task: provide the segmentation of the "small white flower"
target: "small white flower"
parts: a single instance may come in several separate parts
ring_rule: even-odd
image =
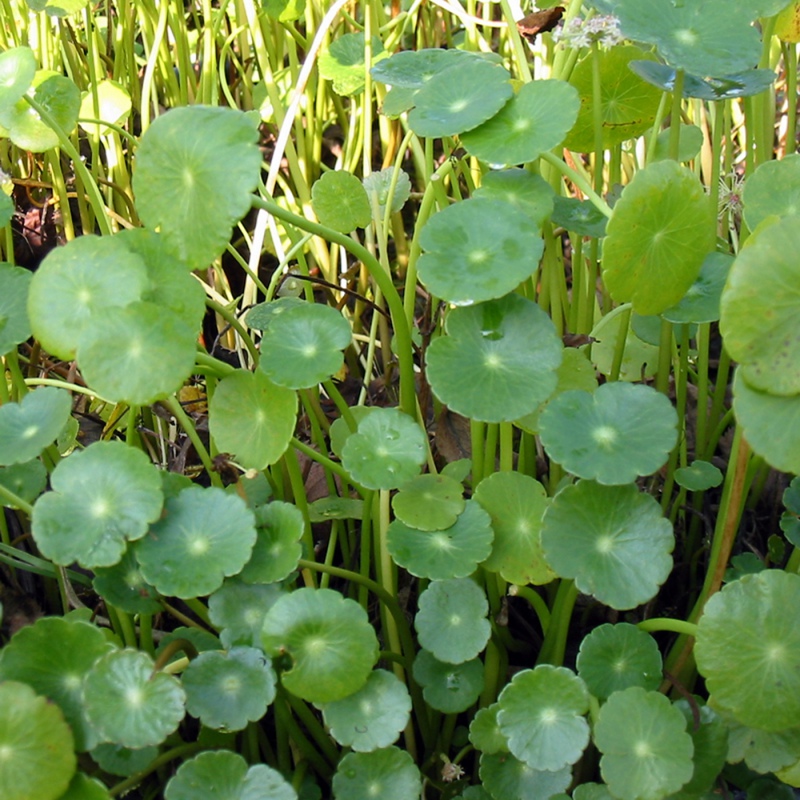
[[[611,15],[599,15],[586,20],[577,17],[573,18],[554,34],[554,39],[574,48],[588,47],[595,43],[609,48],[621,42],[624,38],[619,27],[619,20]]]

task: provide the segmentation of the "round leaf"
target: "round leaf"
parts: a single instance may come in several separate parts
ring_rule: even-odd
[[[503,753],[508,753],[508,741],[501,731],[497,719],[497,715],[499,711],[499,704],[495,703],[478,710],[469,726],[469,741],[479,750],[486,754]]]
[[[681,300],[697,278],[706,254],[713,249],[714,226],[711,207],[702,185],[692,172],[672,161],[654,163],[638,172],[625,189],[608,224],[603,254],[603,279],[613,298],[619,302],[632,301],[634,310],[641,315],[658,314]]]
[[[415,624],[421,646],[430,652],[440,661],[452,664],[460,664],[476,657],[485,647],[492,631],[486,616],[488,612],[488,602],[482,589],[469,578],[455,578],[441,581],[432,581],[419,598]]]
[[[232,228],[247,212],[251,205],[251,194],[257,185],[262,156],[256,144],[258,134],[252,119],[239,111],[221,107],[190,106],[175,109],[158,117],[143,135],[137,150],[136,169],[133,180],[137,211],[147,227],[160,230],[177,256],[192,268],[204,267],[223,251],[230,238]]]
[[[589,726],[583,715],[589,710],[589,696],[583,681],[567,668],[541,665],[533,669],[517,673],[499,696],[498,724],[512,754],[532,769],[555,772],[579,760],[589,741]]]
[[[418,768],[409,754],[395,747],[390,747],[366,753],[349,753],[340,762],[332,783],[334,800],[374,800],[377,796],[383,800],[417,800],[422,790],[422,783]]]
[[[579,235],[600,238],[605,235],[608,218],[590,201],[558,196],[554,198],[554,207],[552,217],[553,223]]]
[[[28,300],[28,312],[34,335],[48,352],[65,359],[74,358],[81,335],[91,326],[94,316],[103,309],[114,307],[115,311],[141,298],[147,287],[147,273],[143,260],[125,247],[121,238],[85,235],[53,250],[45,258],[32,278]]]
[[[494,754],[483,753],[480,758],[479,774],[483,785],[496,800],[549,800],[555,795],[566,790],[571,782],[571,770],[567,767],[554,772],[535,770],[509,753],[501,752]]]
[[[570,82],[578,90],[581,106],[576,122],[567,136],[564,146],[571,150],[589,152],[594,150],[594,96],[593,77],[596,64],[600,77],[600,113],[603,148],[607,149],[640,135],[650,128],[655,118],[661,97],[661,91],[642,80],[629,69],[628,64],[635,59],[648,58],[644,52],[633,46],[618,46],[606,51],[599,50],[596,61],[593,55],[586,58],[578,64],[572,74]]]
[[[370,752],[393,744],[408,724],[411,710],[411,698],[405,686],[393,673],[384,670],[373,670],[363,688],[343,699],[323,705],[322,709],[324,721],[334,739],[343,746],[350,747],[357,752]]]
[[[184,693],[179,681],[173,676],[162,672],[153,673],[154,662],[150,656],[141,651],[127,649],[110,652],[96,662],[84,681],[84,709],[89,721],[103,740],[133,748],[158,745],[177,728],[184,716]]]
[[[485,59],[471,58],[463,59],[432,75],[417,92],[414,97],[415,108],[408,114],[409,127],[420,137],[437,138],[458,135],[474,128],[492,117],[503,107],[513,94],[508,72],[504,68]]]
[[[800,154],[791,154],[780,160],[767,161],[760,165],[745,183],[742,198],[745,222],[752,231],[771,216],[797,216],[800,212],[800,190],[797,185],[800,178]]]
[[[143,748],[133,749],[107,743],[99,745],[92,750],[91,757],[101,768],[105,772],[114,775],[125,777],[144,771],[157,756],[159,751],[157,747],[153,746]]]
[[[31,329],[26,308],[29,288],[32,275],[27,269],[0,262],[0,354],[5,354],[30,337]]]
[[[471,154],[488,163],[508,165],[527,163],[559,145],[575,122],[580,104],[578,93],[573,86],[561,80],[537,80],[524,84],[517,93],[495,116],[462,136],[461,143]]]
[[[230,648],[238,645],[257,647],[261,645],[261,634],[266,613],[282,594],[280,587],[273,584],[246,584],[238,579],[227,579],[219,590],[210,596],[208,603],[211,622],[221,630],[220,637],[223,646]]]
[[[266,375],[259,371],[254,373],[238,370],[219,382],[209,405],[209,429],[219,449],[232,453],[243,466],[260,470],[278,461],[288,447],[296,424],[297,396],[294,391],[276,385]]]
[[[581,479],[578,483],[566,487],[558,493],[545,513],[541,536],[545,559],[560,577],[573,578],[580,592],[592,595],[605,604],[620,610],[633,608],[652,598],[671,572],[674,538],[669,521],[662,516],[659,504],[652,496],[640,492],[635,485],[605,486]]]
[[[83,96],[80,108],[80,118],[85,119],[98,119],[109,123],[118,125],[128,118],[132,107],[132,100],[126,88],[121,84],[111,80],[101,80],[96,83],[92,91],[86,92]],[[79,125],[83,130],[92,135],[100,136],[108,135],[112,129],[105,125],[80,121]],[[95,108],[95,95],[97,99],[97,108]]]
[[[440,662],[428,650],[421,649],[414,660],[413,671],[414,679],[422,686],[424,699],[431,707],[441,712],[450,714],[465,711],[477,701],[484,687],[484,663],[477,658],[456,665]]]
[[[71,397],[67,391],[53,387],[42,387],[25,395],[19,403],[8,402],[0,406],[0,465],[20,464],[29,461],[37,456],[56,439],[69,418],[72,406]]]
[[[36,59],[31,48],[24,46],[9,48],[0,55],[0,125],[9,126],[6,120],[10,120],[9,113],[17,102],[26,94],[32,83],[37,67]]]
[[[342,699],[357,691],[365,684],[378,656],[378,641],[366,613],[359,604],[330,589],[302,588],[280,598],[267,613],[264,623],[262,638],[265,651],[272,656],[287,656],[291,661],[291,666],[281,674],[281,682],[288,691],[303,699],[317,703],[327,703]]]
[[[577,660],[578,673],[594,696],[603,701],[615,693],[635,685],[648,690],[658,690],[662,677],[662,659],[656,642],[649,634],[628,623],[601,625],[584,638],[581,644]]]
[[[396,52],[391,57],[376,64],[370,71],[374,80],[397,88],[418,90],[434,76],[455,63],[462,65],[470,58],[478,58],[477,54],[457,49],[426,48],[419,50],[409,50]]]
[[[474,572],[478,564],[488,556],[491,550],[493,535],[489,516],[477,502],[471,500],[466,502],[465,509],[452,526],[436,531],[419,530],[408,526],[397,518],[389,526],[387,534],[387,547],[394,561],[415,576],[439,580],[466,577]]]
[[[393,167],[388,167],[382,170],[373,172],[364,178],[362,183],[369,197],[375,196],[378,207],[380,218],[385,214],[386,203],[390,199],[389,194],[392,184],[396,180],[395,190],[391,197],[391,213],[398,213],[406,203],[411,193],[411,183],[408,173],[402,170],[397,170]]]
[[[456,308],[449,312],[446,325],[448,335],[437,338],[427,350],[427,377],[437,397],[453,411],[477,420],[489,422],[513,421],[534,410],[551,395],[557,384],[557,369],[562,360],[563,346],[549,317],[538,305],[516,294],[511,294],[500,299],[468,308]]]
[[[314,184],[311,192],[313,209],[321,223],[337,231],[349,233],[358,228],[365,228],[371,223],[372,215],[369,199],[361,181],[349,172],[339,170],[324,173]]]
[[[694,460],[691,465],[677,469],[674,474],[675,478],[677,484],[691,491],[701,491],[718,486],[723,482],[723,475],[719,469],[711,463],[700,460]]]
[[[433,215],[422,230],[419,243],[425,252],[418,260],[419,279],[432,294],[457,305],[469,305],[504,296],[534,272],[543,252],[543,241],[533,228],[527,215],[508,201],[482,198],[463,201],[449,206]]]
[[[369,489],[393,489],[409,481],[418,473],[425,457],[427,443],[425,435],[420,427],[413,419],[396,408],[377,408],[358,422],[358,430],[347,438],[342,451],[342,464],[356,482]]]
[[[705,323],[719,320],[721,296],[734,258],[726,253],[709,253],[703,262],[699,276],[679,302],[663,312],[663,318],[674,323]]]
[[[101,441],[62,460],[51,475],[52,491],[42,496],[35,504],[32,517],[33,536],[42,554],[54,562],[66,566],[75,561],[88,568],[112,566],[120,561],[129,541],[139,539],[145,535],[150,524],[159,518],[164,503],[159,475],[143,452],[118,441]]]
[[[76,769],[76,760],[73,748],[73,736],[59,708],[36,694],[28,685],[14,681],[0,683],[0,748],[4,755],[0,768],[0,795],[6,800],[57,800],[65,792]]]
[[[249,561],[239,574],[239,578],[246,583],[271,583],[283,580],[297,567],[297,563],[302,554],[301,538],[305,527],[303,516],[297,506],[279,501],[274,501],[255,510],[256,518],[257,538]]]
[[[538,229],[541,229],[553,211],[554,193],[552,187],[539,175],[535,175],[520,167],[500,170],[492,170],[483,175],[481,186],[474,191],[472,197],[476,199],[499,199],[510,203],[533,219]]]
[[[109,400],[137,405],[149,405],[178,390],[191,373],[194,363],[196,348],[196,332],[176,315],[165,314],[163,308],[149,302],[135,302],[121,309],[104,309],[93,315],[91,326],[84,331],[79,341],[77,358],[86,381],[102,396]]]
[[[600,710],[594,732],[595,743],[603,754],[600,763],[601,773],[612,794],[621,800],[658,800],[680,789],[693,776],[693,741],[686,731],[686,722],[682,714],[664,695],[637,687],[632,687],[613,694]]]
[[[95,576],[92,584],[95,591],[109,603],[117,608],[130,614],[154,614],[162,609],[156,590],[144,580],[138,563],[132,549],[128,549],[119,562],[111,567],[95,569]]]
[[[770,731],[777,731],[796,726],[800,707],[800,675],[796,667],[800,654],[800,634],[786,610],[795,607],[800,598],[800,575],[769,569],[740,579],[728,584],[708,601],[698,627],[695,650],[699,670],[704,677],[714,704],[729,712],[742,724]]]
[[[333,82],[334,91],[341,95],[354,95],[363,91],[365,83],[365,37],[362,32],[341,34],[332,41],[329,47],[320,54],[318,63],[321,76]],[[386,56],[380,37],[374,36],[371,43],[372,63],[374,64]]]
[[[249,722],[259,720],[275,697],[276,677],[272,667],[259,649],[247,647],[235,647],[228,652],[210,651],[202,653],[191,661],[181,677],[186,694],[186,706],[189,713],[198,718],[207,727],[235,731],[244,729]]]
[[[0,662],[0,680],[23,682],[59,706],[72,730],[75,749],[80,752],[90,749],[97,743],[96,733],[87,722],[82,704],[82,687],[84,678],[96,660],[113,648],[100,629],[82,621],[71,621],[57,617],[45,617],[39,619],[32,625],[21,628],[4,648]]]
[[[218,488],[193,486],[166,500],[164,516],[150,529],[150,533],[136,544],[136,554],[144,578],[164,595],[191,598],[208,595],[220,587],[225,577],[237,574],[248,560],[256,539],[255,522],[252,512],[238,496],[229,494]]]
[[[250,767],[242,756],[228,750],[202,752],[182,764],[168,783],[164,791],[165,800],[208,800],[212,798],[223,798],[233,800],[297,800],[297,793],[278,771],[261,763]]]
[[[23,463],[4,467],[0,467],[0,485],[8,489],[25,502],[32,503],[46,487],[48,477],[46,468],[38,458]],[[2,505],[12,508],[16,507],[8,499],[3,499]]]
[[[735,414],[749,445],[774,468],[789,473],[800,473],[800,395],[780,396],[760,391],[750,385],[741,369],[734,375],[733,388]]]
[[[71,781],[66,793],[60,796],[58,800],[111,800],[108,788],[99,780],[95,778],[91,778],[81,772],[76,772]],[[67,2],[70,0],[62,0],[62,2]]]
[[[665,463],[677,440],[677,414],[667,396],[646,385],[615,382],[605,384],[593,392],[571,391],[560,394],[548,403],[540,418],[539,431],[542,442],[549,456],[570,472],[584,478],[590,478],[604,484],[624,484],[655,472]]]
[[[275,316],[264,333],[261,345],[262,357],[258,367],[276,384],[293,389],[310,388],[327,379],[342,367],[342,350],[350,344],[351,338],[350,326],[340,312],[328,306],[310,303],[303,303]]]
[[[537,480],[518,472],[496,472],[481,481],[474,494],[474,498],[491,515],[491,522],[495,535],[491,554],[482,565],[486,570],[499,573],[503,579],[513,584],[526,585],[530,583],[538,585],[549,583],[555,576],[543,559],[540,536],[542,518],[549,502],[544,488]]]
[[[752,388],[778,395],[800,394],[800,334],[796,323],[800,307],[800,268],[795,257],[800,241],[796,216],[788,216],[774,223],[754,236],[733,263],[722,298],[720,330],[724,337],[726,348],[741,365],[742,374]]]
[[[392,497],[392,508],[397,518],[407,526],[423,531],[443,530],[452,526],[464,509],[463,487],[460,482],[443,474],[426,474],[415,477]]]

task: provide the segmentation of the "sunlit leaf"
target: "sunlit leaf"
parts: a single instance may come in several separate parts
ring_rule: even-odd
[[[420,773],[412,758],[407,752],[393,746],[366,753],[349,753],[340,762],[332,782],[334,800],[373,800],[377,796],[383,800],[416,800],[420,795],[422,785]]]
[[[29,461],[39,455],[43,449],[52,443],[61,431],[68,419],[72,408],[71,396],[65,390],[46,386],[26,394],[19,403],[8,402],[0,406],[0,465],[20,464]]]
[[[0,262],[0,354],[5,354],[24,341],[32,334],[27,312],[27,298],[32,275],[27,269]],[[0,198],[6,196],[0,193]]]
[[[349,172],[338,170],[324,173],[312,186],[312,204],[317,217],[322,224],[340,232],[349,233],[358,228],[365,228],[372,219],[370,203],[365,189],[360,180]]]

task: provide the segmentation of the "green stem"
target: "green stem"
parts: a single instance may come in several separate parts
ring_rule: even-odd
[[[189,438],[208,475],[210,480],[213,485],[219,488],[223,488],[222,480],[219,473],[214,467],[208,452],[197,432],[192,421],[182,407],[176,396],[172,395],[165,398],[164,402],[170,410]]]
[[[651,618],[637,623],[637,627],[641,630],[648,632],[668,631],[682,634],[686,636],[696,637],[697,625],[686,621],[667,618]]]

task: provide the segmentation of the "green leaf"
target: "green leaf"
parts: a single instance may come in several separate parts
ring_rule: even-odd
[[[0,662],[0,681],[23,681],[39,694],[49,699],[60,708],[72,731],[75,749],[80,752],[93,748],[97,742],[97,735],[87,721],[82,704],[82,686],[84,678],[96,660],[113,648],[101,630],[93,625],[80,621],[70,621],[57,617],[42,617],[32,625],[21,628],[4,648]]]
[[[20,464],[29,461],[39,455],[44,448],[51,444],[59,434],[69,418],[72,406],[71,397],[67,391],[53,387],[42,387],[25,395],[18,403],[8,402],[0,406],[0,465]]]
[[[230,731],[242,730],[251,722],[261,719],[274,699],[276,691],[276,676],[271,664],[266,660],[261,650],[249,647],[235,647],[228,652],[210,651],[202,653],[191,661],[182,676],[182,683],[186,693],[186,707],[188,712],[210,728],[223,728]]]
[[[794,608],[800,600],[800,575],[771,569],[741,577],[710,598],[700,619],[696,638],[695,653],[699,670],[704,677],[712,700],[710,704],[728,712],[744,725],[769,731],[777,731],[796,726],[800,707],[800,675],[796,667],[800,654],[800,633],[786,609]]]
[[[356,482],[369,489],[392,489],[402,485],[418,474],[426,454],[426,437],[419,425],[410,417],[396,408],[377,408],[358,422],[358,430],[347,438],[342,451],[342,464]]]
[[[408,173],[390,166],[379,171],[372,172],[363,179],[362,183],[369,197],[375,196],[380,217],[384,217],[387,200],[391,199],[391,214],[397,213],[403,208],[411,193],[411,183]],[[395,183],[394,192],[389,195],[394,181]]]
[[[365,36],[362,32],[344,34],[337,36],[319,57],[318,64],[321,77],[333,82],[333,89],[338,95],[352,96],[362,92],[365,84],[366,62]],[[387,57],[382,43],[377,36],[373,36],[371,42],[371,66]]]
[[[370,71],[373,79],[396,88],[417,90],[426,84],[433,76],[453,65],[463,66],[468,60],[478,58],[477,54],[457,49],[448,49],[426,48],[428,49],[399,51],[372,67]]]
[[[263,0],[262,4],[267,14],[272,18],[280,22],[290,22],[302,17],[305,10],[305,0]]]
[[[132,107],[132,101],[128,90],[121,84],[115,81],[106,79],[97,82],[92,90],[84,93],[81,100],[79,126],[90,135],[103,136],[110,134],[112,129],[106,125],[81,121],[85,119],[97,119],[115,125],[120,125],[129,117]],[[95,92],[97,99],[97,108],[95,108]]]
[[[443,474],[425,474],[417,476],[401,487],[400,491],[392,497],[392,508],[397,519],[407,526],[422,531],[432,531],[443,530],[452,526],[465,507],[465,501],[463,497],[463,487],[460,482]]]
[[[85,8],[89,0],[27,0],[28,5],[34,10],[39,11],[45,11],[49,16],[61,18],[75,14]]]
[[[33,334],[47,351],[63,359],[73,359],[82,334],[92,327],[95,316],[104,309],[111,308],[116,312],[121,308],[142,298],[147,286],[147,271],[142,258],[129,250],[121,237],[99,237],[89,234],[78,237],[65,246],[54,249],[44,259],[31,280],[28,301],[28,311]]]
[[[710,488],[719,486],[723,480],[723,476],[720,470],[712,464],[708,462],[700,460],[694,460],[691,465],[677,469],[674,474],[675,478],[677,484],[691,491],[704,491]]]
[[[505,200],[480,198],[468,200],[453,204],[433,215],[421,231],[420,244],[425,253],[418,260],[419,279],[432,294],[457,305],[468,305],[502,297],[515,288],[533,273],[543,252],[543,240],[533,228],[526,213]]]
[[[634,608],[652,598],[671,572],[674,538],[669,521],[662,516],[660,505],[651,495],[640,492],[635,485],[605,486],[581,479],[575,484],[567,486],[558,493],[545,513],[541,536],[545,559],[560,577],[573,578],[580,592],[592,595],[605,604],[620,610]]]
[[[90,723],[97,731],[101,739],[134,748],[159,744],[177,728],[184,716],[184,692],[176,677],[162,672],[153,673],[154,662],[146,652],[126,649],[111,652],[96,661],[84,681],[84,709]]]
[[[54,563],[66,566],[75,561],[88,568],[112,566],[120,561],[129,541],[140,539],[147,533],[149,526],[160,517],[164,501],[159,474],[143,452],[118,441],[99,441],[61,461],[51,475],[52,491],[42,496],[35,504],[32,517],[32,531],[39,550]]]
[[[228,800],[298,800],[294,789],[281,775],[278,771],[264,764],[257,764],[250,767],[241,755],[227,750],[201,752],[182,764],[168,783],[164,791],[165,800],[208,800],[213,797]]]
[[[499,696],[498,723],[502,734],[507,738],[509,750],[518,759],[534,770],[555,772],[579,760],[589,741],[589,727],[584,715],[589,709],[589,696],[583,681],[570,670],[545,664],[517,673]]]
[[[158,117],[150,126],[142,137],[137,150],[137,167],[133,179],[137,210],[145,225],[152,230],[159,229],[176,255],[191,268],[205,267],[223,251],[230,238],[232,228],[247,212],[251,205],[251,194],[257,185],[262,156],[256,144],[258,134],[252,119],[239,111],[221,107],[190,106],[175,109]]]
[[[716,101],[756,95],[768,89],[775,81],[775,72],[770,69],[749,69],[722,77],[702,77],[684,72],[682,97],[696,98],[708,101]],[[673,91],[675,84],[676,70],[664,64],[652,61],[632,61],[629,66],[638,75],[649,83],[665,91]]]
[[[662,315],[664,319],[674,323],[703,323],[719,321],[721,296],[734,258],[727,254],[714,252],[707,255],[703,262],[699,276],[677,304],[665,310]]]
[[[133,749],[107,743],[99,745],[92,750],[91,756],[104,772],[122,777],[126,777],[145,770],[158,754],[158,748],[154,746]]]
[[[408,723],[411,710],[411,698],[405,685],[392,673],[385,670],[374,670],[363,687],[353,694],[340,700],[322,705],[322,710],[324,721],[334,739],[344,747],[350,747],[357,752],[368,752],[387,747],[395,742]]]
[[[784,396],[766,393],[751,386],[742,369],[737,369],[733,382],[734,410],[736,418],[750,446],[774,468],[789,473],[800,473],[800,395]]]
[[[539,175],[532,174],[526,170],[517,168],[498,170],[491,170],[483,175],[481,186],[474,191],[472,197],[476,199],[494,199],[509,202],[532,219],[540,230],[553,211],[554,193],[552,187]]]
[[[219,449],[232,453],[243,466],[260,470],[278,461],[288,447],[296,424],[297,404],[297,394],[292,390],[276,385],[261,370],[253,373],[238,370],[219,382],[209,405],[209,429]]]
[[[599,372],[607,377],[611,375],[615,358],[617,343],[620,336],[625,336],[625,346],[618,379],[626,381],[639,381],[654,376],[658,368],[659,348],[642,341],[635,333],[628,321],[631,310],[630,304],[623,304],[615,308],[609,313],[602,317],[590,334],[594,341],[591,352],[592,360]]]
[[[552,224],[561,226],[573,233],[583,236],[590,236],[596,238],[601,238],[605,235],[608,218],[589,200],[580,201],[576,198],[556,196],[554,200],[554,207],[552,215]]]
[[[744,184],[742,199],[744,217],[749,229],[754,230],[770,216],[786,217],[796,217],[800,212],[800,189],[797,184],[800,179],[800,154],[791,154],[779,160],[767,161],[760,165]]]
[[[150,302],[134,302],[121,309],[103,309],[94,314],[90,325],[82,334],[78,343],[77,359],[87,383],[107,400],[138,405],[149,405],[177,391],[191,374],[195,358],[197,332],[176,315],[164,313],[164,308]]]
[[[221,631],[220,639],[224,647],[231,648],[235,646],[261,646],[261,634],[266,613],[282,595],[282,591],[277,584],[247,584],[236,578],[226,580],[220,588],[210,596],[208,603],[211,622]]]
[[[349,753],[340,761],[332,783],[334,800],[374,800],[377,796],[383,800],[417,800],[422,790],[421,775],[411,756],[406,752],[395,747],[390,747],[366,753]]]
[[[679,130],[679,139],[677,161],[683,163],[691,160],[697,157],[703,145],[703,132],[698,126],[682,124]],[[672,133],[670,127],[658,134],[649,162],[664,160],[670,158],[671,142]],[[648,65],[653,62],[641,62]]]
[[[490,636],[490,626],[486,616],[488,612],[488,603],[484,591],[468,578],[455,578],[441,581],[431,581],[419,598],[415,623],[420,645],[440,661],[452,664],[460,664],[474,658],[485,648]]]
[[[148,535],[137,543],[135,552],[144,578],[164,595],[185,598],[201,597],[210,594],[221,586],[224,578],[238,573],[249,559],[256,537],[254,514],[238,496],[228,494],[219,488],[191,486],[165,502],[165,515],[152,526]]]
[[[397,518],[390,524],[387,533],[387,548],[395,563],[404,568],[417,577],[439,580],[467,577],[474,572],[478,564],[486,559],[492,548],[493,533],[489,516],[477,502],[469,500],[453,525],[443,529],[429,531],[412,528]]]
[[[535,770],[509,753],[488,754],[484,752],[480,758],[479,774],[484,787],[489,791],[494,800],[549,800],[555,795],[566,790],[571,781],[571,770],[567,767],[555,772]]]
[[[73,749],[73,736],[59,708],[34,692],[28,685],[14,681],[0,683],[0,747],[5,755],[0,766],[0,795],[6,800],[58,800],[66,790],[76,769],[76,758]]]
[[[158,601],[158,592],[144,580],[138,563],[132,549],[128,549],[117,564],[107,568],[96,568],[92,585],[95,591],[109,603],[115,607],[130,614],[152,614],[162,610],[162,605]]]
[[[459,135],[476,127],[492,117],[506,104],[513,94],[509,73],[502,67],[483,58],[461,59],[431,76],[417,92],[414,98],[415,107],[408,115],[409,126],[419,137],[436,138]]]
[[[368,226],[372,218],[370,203],[366,191],[358,178],[346,171],[333,171],[324,173],[312,186],[312,204],[317,217],[322,224],[340,232],[349,233],[358,228],[363,228]]]
[[[33,81],[34,90],[33,99],[46,110],[65,134],[69,135],[75,128],[80,106],[80,91],[72,80],[47,70],[37,71]],[[60,141],[55,131],[48,126],[24,98],[19,100],[10,108],[0,107],[0,122],[8,131],[9,138],[20,148],[39,154],[57,146]]]
[[[305,523],[302,513],[295,505],[279,501],[274,501],[255,510],[257,538],[250,559],[239,574],[239,578],[246,583],[271,583],[283,580],[294,571],[302,554],[301,540],[305,527]]]
[[[342,699],[359,690],[366,682],[378,657],[378,641],[366,613],[359,604],[330,589],[302,588],[281,597],[268,611],[264,623],[262,638],[264,650],[270,655],[288,657],[292,665],[281,673],[281,682],[288,691],[305,700],[316,703],[327,703]]]
[[[672,66],[693,74],[723,76],[748,69],[758,62],[761,48],[758,31],[750,25],[752,15],[732,13],[728,0],[705,0],[701,3],[685,3],[675,4],[670,0],[653,0],[646,5],[636,0],[615,0],[614,13],[619,19],[622,32],[629,39],[655,45],[664,59]]]
[[[288,296],[275,299],[268,302],[260,303],[252,307],[247,313],[245,317],[246,324],[251,328],[262,331],[267,329],[273,318],[282,314],[292,308],[304,305],[307,302],[297,297]]]
[[[581,105],[577,120],[565,139],[564,146],[568,149],[581,152],[591,152],[595,149],[594,134],[594,90],[593,85],[595,64],[599,72],[600,88],[600,114],[603,148],[608,149],[629,139],[635,138],[649,129],[655,119],[662,93],[632,73],[628,66],[631,61],[648,57],[646,53],[634,46],[618,46],[606,51],[599,50],[595,61],[594,53],[582,60],[573,71],[570,82],[578,91]]]
[[[542,442],[550,458],[574,474],[609,485],[624,484],[655,472],[665,463],[677,440],[677,414],[668,398],[650,386],[621,382],[605,383],[592,393],[581,391],[564,392],[550,401],[540,416],[539,431]]]
[[[71,781],[66,793],[60,796],[58,800],[112,800],[107,787],[102,782],[95,778],[91,778],[81,772],[76,772]]]
[[[686,722],[680,710],[674,707],[665,696],[657,692],[648,692],[638,686],[613,693],[601,708],[594,730],[594,740],[602,755],[600,766],[601,773],[613,796],[625,800],[658,800],[679,789],[693,776],[693,742],[686,730]]]
[[[5,120],[10,119],[8,115],[13,109],[15,105],[28,91],[36,74],[37,64],[33,51],[30,47],[23,46],[9,48],[0,54],[0,124],[7,127]]]
[[[718,715],[705,705],[698,707],[696,702],[692,708],[687,699],[681,699],[674,704],[684,715],[688,732],[692,739],[694,751],[693,757],[694,769],[692,777],[671,800],[690,800],[711,791],[725,764],[728,753],[728,729]]]
[[[800,759],[800,726],[778,731],[767,731],[742,725],[727,713],[721,711],[719,715],[724,722],[728,736],[727,758],[732,764],[743,760],[750,769],[762,773],[776,772],[794,764]]]
[[[469,727],[469,740],[475,748],[487,754],[491,754],[503,752],[508,753],[508,743],[507,739],[500,729],[497,718],[500,705],[496,702],[486,707],[482,708],[475,714]]]
[[[0,262],[0,354],[8,353],[19,344],[29,338],[31,334],[31,329],[26,308],[28,294],[32,276],[27,269]],[[0,199],[6,196],[0,192]]]
[[[39,459],[34,459],[23,463],[0,467],[0,485],[8,489],[25,502],[32,503],[46,487],[48,477],[46,469]],[[11,508],[16,506],[3,498],[1,505]]]
[[[797,228],[797,216],[787,216],[752,236],[732,265],[722,297],[720,328],[730,355],[740,363],[742,374],[752,388],[778,395],[792,395],[800,393],[800,335],[796,323],[800,307],[800,268],[793,254],[800,245],[800,232]]]
[[[662,659],[657,645],[653,637],[631,624],[625,622],[616,624],[603,624],[592,631],[582,640],[577,659],[578,675],[584,680],[590,692],[600,700],[605,700],[615,692],[635,686],[648,690],[657,690],[662,680]]]
[[[549,502],[544,488],[537,480],[518,472],[496,472],[482,480],[474,494],[474,498],[490,515],[495,536],[491,554],[482,565],[485,570],[499,573],[503,579],[513,584],[526,585],[530,583],[538,585],[549,583],[555,576],[545,561],[542,552],[540,535],[542,518]]]
[[[536,80],[523,85],[515,95],[492,118],[461,136],[461,143],[470,153],[485,162],[493,164],[512,165],[530,162],[538,158],[543,152],[551,150],[559,145],[572,127],[577,117],[580,104],[577,90],[565,81],[557,80]]]
[[[422,688],[425,701],[433,708],[444,713],[453,714],[465,711],[477,701],[484,687],[484,666],[482,661],[477,658],[458,664],[452,664],[441,662],[425,649],[420,649],[414,661],[413,668],[413,677]]]
[[[603,254],[603,279],[613,298],[618,302],[632,301],[634,310],[641,315],[658,314],[679,302],[698,277],[704,258],[713,248],[713,217],[711,207],[702,185],[692,172],[672,160],[652,164],[639,171],[625,189],[608,224]]]
[[[453,411],[476,420],[489,422],[512,421],[534,410],[551,395],[557,384],[556,371],[562,360],[563,346],[548,315],[535,303],[516,294],[510,294],[500,299],[467,308],[455,308],[448,313],[446,324],[447,336],[439,336],[427,349],[427,376],[435,395]]]
[[[259,367],[275,384],[293,389],[314,387],[341,369],[343,361],[342,350],[351,343],[351,327],[340,312],[328,306],[311,303],[303,303],[274,316],[264,333],[261,345],[262,356]],[[344,201],[340,195],[338,202],[341,206]]]

